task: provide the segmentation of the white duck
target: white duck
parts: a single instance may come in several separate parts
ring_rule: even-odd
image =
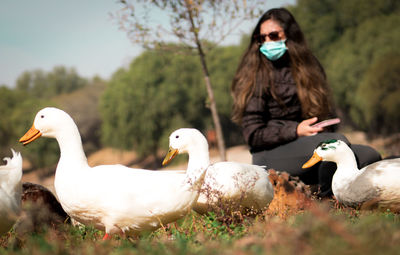
[[[398,210],[400,203],[400,158],[382,160],[369,165],[359,170],[357,166],[356,159],[353,152],[345,142],[338,140],[330,140],[321,143],[314,151],[312,158],[303,165],[304,169],[312,166],[321,160],[335,162],[338,166],[332,180],[332,190],[337,200],[341,203],[351,206],[357,206],[365,202],[370,203],[372,202],[380,208],[386,208]]]
[[[32,128],[19,140],[25,145],[42,136],[56,138],[60,148],[61,155],[57,166],[54,185],[57,196],[63,208],[68,215],[79,222],[92,225],[101,230],[106,230],[103,239],[109,239],[111,234],[118,233],[125,235],[136,235],[143,231],[153,230],[164,224],[174,221],[182,217],[187,213],[198,198],[199,190],[204,179],[205,169],[192,169],[184,175],[165,171],[155,171],[129,168],[121,165],[105,165],[90,167],[82,147],[81,138],[77,127],[72,118],[62,110],[55,108],[44,108],[37,113]]]
[[[22,159],[21,154],[12,150],[13,157],[11,158],[6,157],[4,160],[8,164],[0,166],[0,235],[1,235],[9,231],[14,224],[20,212],[21,204],[21,198],[22,186],[21,182],[22,172]]]
[[[173,157],[179,153],[189,153],[189,158],[187,171],[192,171],[199,168],[207,168],[207,172],[205,178],[198,201],[193,208],[197,213],[204,213],[216,206],[219,199],[237,202],[241,208],[251,208],[258,211],[266,208],[273,198],[274,192],[273,187],[268,177],[268,173],[265,168],[260,166],[233,162],[219,162],[214,164],[210,164],[208,145],[207,141],[203,134],[196,129],[188,128],[183,128],[175,131],[169,136],[170,144],[170,151],[163,163],[163,165],[169,162]]]

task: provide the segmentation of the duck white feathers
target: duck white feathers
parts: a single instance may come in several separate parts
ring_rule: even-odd
[[[8,164],[0,166],[0,235],[1,235],[9,231],[14,224],[20,212],[21,206],[21,198],[22,186],[21,182],[22,172],[22,158],[20,153],[11,150],[13,155],[13,158],[5,157],[4,160]]]
[[[267,170],[263,167],[255,165],[232,162],[221,162],[210,164],[208,145],[206,138],[199,130],[191,128],[184,128],[174,131],[170,136],[170,158],[166,158],[162,164],[167,164],[177,153],[189,153],[189,158],[187,171],[192,171],[199,168],[207,168],[207,172],[205,178],[198,201],[193,208],[197,213],[205,213],[217,205],[220,199],[238,203],[241,208],[250,208],[258,211],[266,208],[273,198],[274,193],[273,186],[269,180]]]
[[[332,190],[336,198],[339,202],[349,206],[356,206],[368,203],[374,203],[376,207],[398,211],[400,207],[400,158],[381,160],[367,166],[359,170],[357,166],[356,159],[353,152],[345,142],[338,140],[330,140],[321,143],[314,151],[314,154],[310,160],[303,165],[303,168],[307,168],[322,160],[334,162],[338,165],[332,180]]]
[[[105,165],[90,167],[82,147],[81,138],[77,127],[72,118],[62,110],[55,108],[44,108],[37,113],[32,128],[19,141],[25,144],[29,143],[41,136],[54,138],[58,141],[61,155],[56,171],[54,184],[56,193],[63,208],[70,217],[84,224],[90,224],[106,232],[103,239],[108,239],[110,234],[121,233],[128,235],[136,235],[144,231],[150,231],[182,217],[187,213],[198,198],[199,190],[204,179],[205,169],[198,169],[190,171],[183,175],[166,171],[155,171],[129,168],[122,165]]]

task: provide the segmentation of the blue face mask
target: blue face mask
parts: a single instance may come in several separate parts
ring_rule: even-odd
[[[266,42],[261,45],[260,50],[269,60],[274,61],[278,59],[283,56],[287,49],[285,42],[287,40],[283,40],[279,41],[276,41]]]

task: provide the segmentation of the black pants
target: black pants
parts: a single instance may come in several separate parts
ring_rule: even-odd
[[[305,184],[319,184],[320,188],[319,196],[323,197],[332,195],[331,186],[332,178],[336,168],[336,164],[332,162],[320,162],[312,167],[307,169],[301,169],[302,165],[312,156],[314,150],[320,142],[331,139],[341,140],[347,143],[353,151],[356,157],[359,169],[376,161],[381,160],[381,157],[379,153],[371,147],[363,145],[350,144],[348,140],[344,135],[337,133],[319,133],[313,136],[300,137],[292,142],[279,146],[273,149],[252,153],[253,164],[266,166],[268,168],[272,168],[278,171],[285,171],[294,176],[298,176]]]

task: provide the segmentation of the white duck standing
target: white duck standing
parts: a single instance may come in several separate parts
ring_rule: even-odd
[[[5,165],[0,166],[0,235],[1,235],[9,231],[16,221],[20,212],[21,206],[21,198],[22,186],[21,182],[22,172],[22,159],[21,154],[12,150],[13,157],[11,158],[7,157],[3,159],[8,163]]]
[[[338,166],[332,180],[332,190],[338,202],[342,203],[349,206],[356,206],[368,203],[374,203],[376,207],[397,211],[400,207],[400,158],[382,160],[369,165],[360,170],[358,169],[356,159],[353,152],[345,142],[338,140],[330,140],[321,143],[314,151],[312,158],[303,165],[304,169],[312,166],[321,160],[335,162]]]
[[[170,158],[166,157],[163,163],[163,165],[169,162],[173,157],[179,153],[189,153],[189,158],[187,171],[192,171],[199,168],[207,168],[207,172],[205,178],[198,201],[193,208],[197,213],[204,213],[216,206],[219,200],[235,202],[242,208],[247,208],[259,211],[265,209],[274,197],[274,188],[269,180],[267,170],[263,167],[255,165],[232,162],[221,162],[210,164],[208,145],[206,138],[199,130],[191,128],[183,128],[175,131],[170,136],[170,153],[168,154]]]
[[[185,175],[163,171],[155,171],[129,168],[121,165],[105,165],[90,167],[82,147],[81,138],[77,127],[72,118],[62,110],[55,108],[44,108],[37,113],[32,127],[20,140],[24,145],[29,143],[41,136],[54,138],[58,141],[61,155],[57,166],[54,185],[57,196],[65,212],[72,218],[84,224],[90,224],[101,230],[106,230],[103,239],[109,239],[111,234],[118,233],[125,235],[136,235],[143,231],[150,231],[182,217],[187,213],[198,198],[199,190],[204,179],[205,169],[198,168],[188,171]]]

